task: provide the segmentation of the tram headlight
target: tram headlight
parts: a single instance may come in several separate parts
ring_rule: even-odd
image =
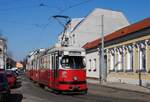
[[[67,73],[68,72],[64,71],[62,73],[62,78],[67,78]]]
[[[73,78],[74,81],[77,81],[78,79],[75,75]]]

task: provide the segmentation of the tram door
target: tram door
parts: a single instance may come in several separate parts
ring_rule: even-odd
[[[53,78],[52,83],[52,87],[55,88],[57,87],[58,83],[58,72],[59,74],[58,70],[59,66],[59,62],[58,53],[54,53],[53,55],[52,53],[52,76]]]

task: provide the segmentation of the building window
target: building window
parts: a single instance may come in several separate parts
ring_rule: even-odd
[[[0,54],[2,54],[2,48],[0,48]]]
[[[93,71],[96,71],[97,67],[96,66],[97,62],[96,64],[96,59],[94,59],[94,67]]]
[[[127,71],[133,71],[133,50],[131,46],[128,47],[127,58]]]
[[[75,35],[73,33],[73,44],[75,44]]]
[[[115,71],[115,53],[112,51],[111,50],[110,57],[110,71]]]
[[[122,70],[122,57],[120,52],[118,50],[118,71]]]
[[[87,71],[91,71],[92,63],[90,58],[89,60],[89,70]]]
[[[146,49],[142,48],[144,49],[140,49],[139,54],[139,60],[140,62],[139,63],[140,71],[146,71]]]
[[[122,57],[122,71],[124,68],[125,63],[124,56],[124,50],[121,55]]]

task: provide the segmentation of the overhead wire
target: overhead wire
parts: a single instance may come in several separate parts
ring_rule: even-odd
[[[48,5],[42,2],[43,3],[40,3],[36,5],[23,6],[13,7],[8,8],[0,9],[1,13],[3,11],[15,10],[22,9],[34,8],[43,7],[47,7],[53,9],[59,9],[56,7],[51,7]]]
[[[37,5],[23,6],[13,7],[2,9],[0,9],[0,11],[17,10],[18,9],[32,8],[39,7],[46,7],[50,8],[50,7],[43,2],[42,2],[39,0],[39,4]],[[59,7],[51,7],[51,8],[55,8],[60,10],[60,13],[63,13],[70,9],[74,8],[81,5],[89,2],[93,0],[85,0],[87,1],[83,1],[69,6],[61,10],[60,9]],[[42,34],[47,27],[48,27],[51,22],[50,21],[44,25],[40,26],[42,25],[36,24],[29,24],[31,25],[35,25],[33,26],[37,27],[41,28],[41,32]],[[22,23],[24,22],[20,23],[15,21],[7,21],[8,23],[21,24],[28,24],[26,23]]]
[[[43,37],[44,33],[44,31],[49,25],[52,21],[51,22],[52,17],[51,17],[47,20],[49,20],[47,24],[46,22],[45,26],[44,24],[42,28],[41,27],[40,35],[42,35],[38,41],[38,44],[40,47],[43,40],[44,35]]]
[[[0,19],[0,21],[4,21],[5,22],[0,22],[1,23],[9,23],[13,24],[26,25],[30,25],[38,28],[42,28],[43,25],[42,24],[38,24],[34,23],[36,24],[31,23],[19,22],[12,20],[8,20]]]
[[[83,1],[72,5],[67,7],[62,10],[60,10],[60,13],[63,13],[69,10],[70,9],[74,8],[81,5],[92,1],[93,0],[85,0],[87,1]]]
[[[30,8],[39,7],[38,5],[33,5],[29,6],[23,6],[13,7],[2,9],[0,9],[0,11],[4,11],[13,10],[26,8]]]

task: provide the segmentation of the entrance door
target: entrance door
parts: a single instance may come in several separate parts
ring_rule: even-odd
[[[52,78],[53,76],[52,86],[53,88],[57,88],[58,84],[58,74],[59,62],[58,53],[54,53],[52,56]]]

